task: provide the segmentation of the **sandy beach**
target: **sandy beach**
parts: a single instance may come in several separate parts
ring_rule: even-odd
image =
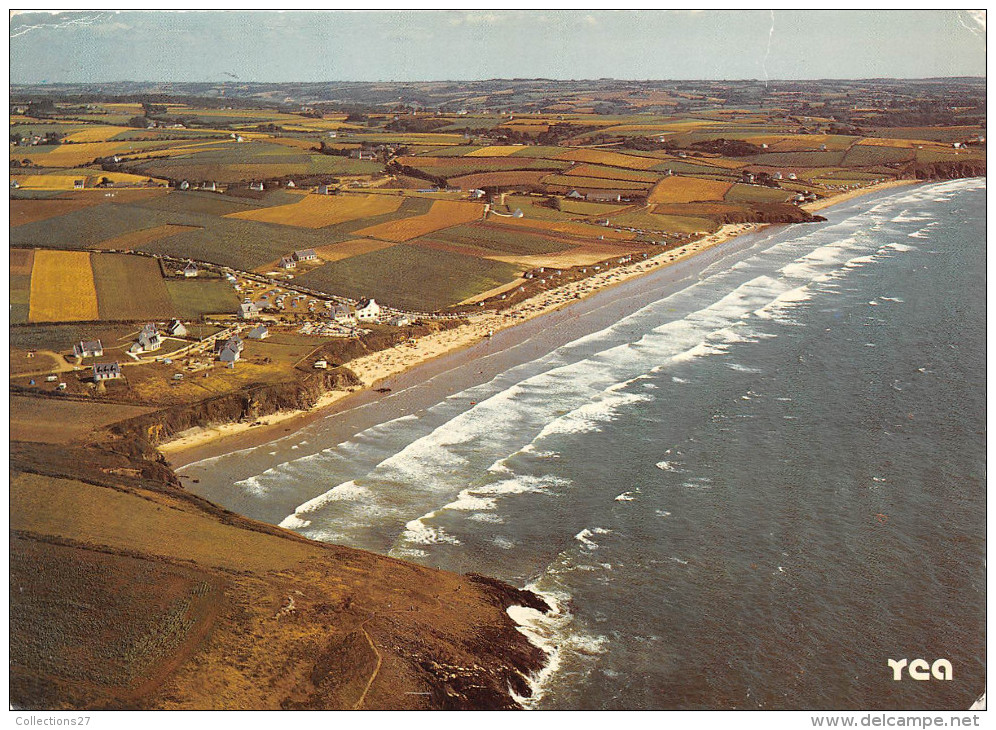
[[[327,415],[372,392],[371,388],[385,379],[399,374],[451,352],[472,346],[493,334],[556,310],[627,280],[679,262],[741,235],[763,229],[768,224],[732,224],[696,241],[645,259],[599,272],[587,278],[552,289],[500,312],[486,312],[469,316],[468,324],[421,338],[415,343],[403,344],[353,360],[346,364],[362,381],[364,387],[351,391],[334,391],[324,394],[310,410],[274,413],[251,423],[233,423],[190,429],[158,447],[174,466],[179,467],[204,456],[204,447],[210,445],[212,452],[224,451],[224,446],[243,448],[251,431],[251,442],[256,443],[302,427],[313,421],[317,414]],[[912,184],[917,181],[899,180],[851,191],[804,206],[810,213],[869,193]]]

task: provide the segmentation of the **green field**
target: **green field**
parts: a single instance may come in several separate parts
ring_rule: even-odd
[[[165,286],[180,317],[193,319],[205,314],[234,314],[238,309],[240,300],[232,286],[221,280],[206,280],[184,279],[166,281]]]
[[[913,160],[915,150],[871,145],[854,145],[844,158],[842,164],[849,166],[855,166],[878,165]]]
[[[619,226],[628,226],[650,230],[655,230],[678,233],[692,233],[700,231],[712,231],[720,228],[714,220],[706,218],[657,214],[642,212],[628,212],[609,218],[612,223]]]
[[[729,202],[784,202],[788,200],[792,197],[792,192],[776,188],[772,188],[755,185],[737,184],[733,185],[723,198]]]
[[[91,260],[97,292],[98,308],[102,320],[160,320],[175,316],[176,310],[161,274],[158,262],[152,258],[122,254],[92,254]]]
[[[11,324],[22,324],[27,323],[28,319],[30,295],[30,274],[9,274],[9,315]]]
[[[572,244],[559,242],[524,232],[500,230],[480,225],[464,225],[431,234],[425,238],[456,244],[475,246],[491,254],[529,255],[554,253],[572,248]]]
[[[474,295],[514,280],[521,272],[519,267],[476,257],[401,244],[389,248],[326,264],[297,278],[296,283],[352,298],[372,297],[383,304],[416,311],[430,311],[453,305]]]

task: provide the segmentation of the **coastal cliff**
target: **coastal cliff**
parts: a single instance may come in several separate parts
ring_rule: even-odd
[[[506,610],[513,604],[548,609],[537,596],[483,576],[454,574],[355,549],[312,541],[292,532],[242,517],[183,490],[170,469],[137,440],[117,438],[108,443],[62,447],[14,442],[11,446],[11,617],[10,690],[13,707],[37,709],[517,709],[512,695],[529,696],[528,675],[542,667],[546,656],[519,632]]]

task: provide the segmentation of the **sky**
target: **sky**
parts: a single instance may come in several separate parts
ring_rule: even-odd
[[[152,11],[15,13],[10,20],[10,78],[12,83],[139,81],[241,81],[270,82],[475,80],[491,78],[616,79],[787,79],[970,76],[985,76],[985,11],[790,11],[786,10],[620,11],[285,11]]]

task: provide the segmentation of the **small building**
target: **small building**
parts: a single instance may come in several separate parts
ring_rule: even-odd
[[[217,185],[214,181],[207,183],[203,184],[201,189],[205,191],[217,192]]]
[[[239,317],[244,320],[248,320],[257,318],[259,314],[259,309],[254,303],[250,302],[240,304]]]
[[[93,374],[93,378],[95,382],[99,382],[109,380],[118,379],[122,377],[122,371],[119,363],[115,362],[111,363],[96,363],[92,366]]]
[[[74,345],[74,355],[79,358],[92,357],[99,357],[103,355],[103,350],[101,340],[95,340],[93,341],[80,341]]]
[[[789,173],[788,175],[788,179],[791,180],[796,180],[797,178],[797,174],[795,173]]]
[[[350,157],[354,159],[361,160],[365,160],[372,161],[376,160],[376,152],[371,151],[359,149],[357,150],[352,150],[350,153]]]
[[[374,299],[360,301],[360,304],[356,310],[356,317],[358,321],[366,322],[377,321],[379,317],[381,309]]]
[[[518,208],[511,214],[515,218],[523,218],[524,214],[522,210]]]
[[[75,179],[73,185],[75,189],[85,189],[85,179]]]
[[[319,359],[312,365],[316,369],[323,369],[323,370],[328,368],[328,364],[327,360],[323,359]]]
[[[178,186],[179,190],[188,190],[190,186],[189,182],[187,180],[183,180]]]
[[[782,180],[783,176],[781,172],[777,171],[772,174],[772,179],[777,180]]]
[[[296,268],[297,263],[292,255],[284,255],[280,261],[279,266],[284,269],[292,269]]]
[[[292,189],[296,188],[296,184],[293,180],[289,180],[291,181],[288,181],[286,187]]]
[[[317,252],[313,249],[306,249],[295,251],[293,255],[294,260],[298,262],[307,261],[313,261],[318,259]]]
[[[586,201],[605,202],[619,202],[621,199],[621,195],[615,193],[604,191],[594,191],[586,194],[584,197]]]
[[[174,337],[182,337],[187,335],[187,329],[179,319],[172,319],[165,329],[167,335]]]
[[[264,191],[264,184],[261,182],[251,182],[249,188],[254,191]]]
[[[321,195],[331,195],[333,190],[332,187],[326,184],[320,184],[316,189],[316,194]]]
[[[11,180],[10,184],[10,188],[12,189],[16,189],[20,188],[20,185],[17,180]]]
[[[575,199],[579,200],[584,199],[584,195],[583,195],[575,189],[570,190],[565,197],[571,199]]]
[[[193,278],[198,276],[198,269],[194,263],[189,262],[183,270],[183,274],[185,278]]]
[[[269,335],[268,328],[264,325],[260,324],[248,332],[247,337],[251,339],[260,340],[266,339]]]
[[[411,324],[411,320],[408,316],[401,314],[403,315],[397,315],[390,319],[388,323],[392,326],[400,327],[407,326]]]
[[[348,306],[343,304],[337,304],[332,306],[330,313],[332,320],[340,324],[347,324],[355,322],[355,317]]]

